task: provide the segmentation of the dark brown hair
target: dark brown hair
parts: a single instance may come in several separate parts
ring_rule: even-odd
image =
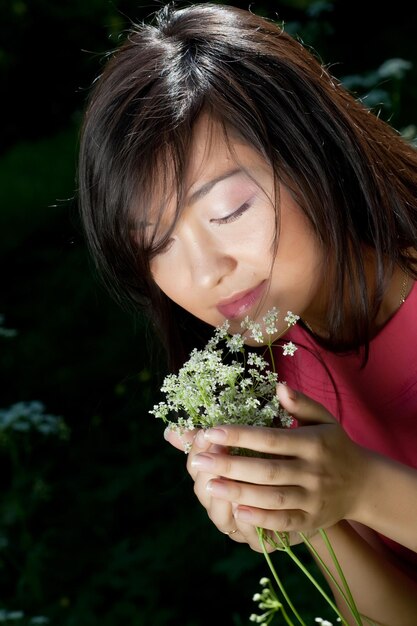
[[[183,183],[194,124],[203,111],[250,144],[271,164],[277,180],[288,186],[309,219],[329,261],[328,279],[334,295],[329,304],[328,325],[330,337],[324,344],[335,351],[356,348],[369,340],[369,325],[380,304],[388,277],[396,263],[415,277],[415,266],[406,249],[417,248],[417,152],[393,128],[369,111],[340,85],[310,52],[274,22],[234,7],[203,3],[180,9],[168,4],[156,13],[150,23],[133,26],[124,43],[112,54],[92,90],[82,130],[79,169],[79,201],[88,244],[103,278],[119,300],[148,307],[167,349],[171,366],[177,369],[192,347],[206,340],[208,328],[165,297],[153,282],[149,268],[149,257],[165,244],[164,240],[149,245],[143,238],[132,239],[132,229],[137,229],[137,219],[146,221],[146,212],[157,193],[167,198],[174,194],[180,208]],[[370,307],[364,273],[364,246],[376,251],[376,291]],[[342,302],[349,302],[352,314],[348,321],[344,317]]]

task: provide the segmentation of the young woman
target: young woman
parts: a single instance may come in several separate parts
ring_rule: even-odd
[[[301,319],[287,334],[299,347],[295,357],[278,360],[279,376],[288,384],[277,386],[280,403],[296,418],[300,427],[289,430],[230,426],[186,434],[181,442],[171,431],[166,434],[168,441],[181,449],[185,440],[194,442],[186,464],[195,484],[195,493],[215,525],[234,540],[260,550],[256,528],[308,533],[318,553],[327,556],[316,529],[325,527],[361,612],[375,623],[390,626],[415,626],[417,619],[417,293],[417,153],[400,135],[357,102],[301,44],[272,22],[229,6],[202,4],[180,9],[162,7],[151,24],[135,26],[122,46],[111,56],[91,94],[82,132],[79,174],[81,210],[89,247],[103,276],[120,299],[146,306],[167,349],[171,370],[179,369],[193,347],[203,347],[214,326],[229,318],[232,332],[238,332],[243,316],[258,320],[273,307],[298,314]],[[240,445],[273,458],[229,456],[228,447]],[[335,596],[349,624],[351,619],[336,589]],[[276,338],[287,328],[283,321]]]

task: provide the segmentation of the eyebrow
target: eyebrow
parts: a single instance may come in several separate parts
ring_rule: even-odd
[[[191,205],[199,200],[208,194],[215,185],[228,178],[230,178],[245,171],[241,168],[235,168],[228,171],[209,181],[203,185],[189,196],[187,203]],[[141,220],[137,225],[142,228],[155,226],[154,222],[149,222]]]
[[[222,174],[201,186],[201,187],[191,194],[187,200],[187,203],[191,205],[205,196],[211,191],[213,187],[222,181],[228,178],[235,176],[243,171],[241,168],[235,168]]]

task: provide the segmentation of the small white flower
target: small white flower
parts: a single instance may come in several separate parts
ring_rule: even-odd
[[[226,341],[226,345],[228,349],[232,352],[238,352],[242,350],[244,345],[243,337],[239,334],[238,333],[233,335],[228,339]]]
[[[265,328],[267,333],[270,335],[276,334],[277,330],[276,323],[278,318],[279,312],[279,310],[275,307],[274,307],[264,316],[263,320],[265,324]]]
[[[280,407],[278,413],[279,418],[281,423],[283,427],[288,428],[289,428],[293,425],[294,419],[286,410]]]
[[[288,342],[282,346],[283,350],[283,355],[295,356],[294,355],[297,349],[297,347],[292,341]]]
[[[252,323],[252,322],[248,316],[245,316],[245,317],[242,321],[240,325],[243,330],[245,330],[249,328]]]
[[[189,454],[189,451],[190,453],[192,447],[192,443],[191,442],[188,442],[184,443],[184,452],[185,454]]]
[[[269,324],[265,326],[266,333],[269,335],[273,335],[277,333],[278,332],[278,328],[273,324]]]
[[[249,328],[251,337],[257,342],[261,344],[264,340],[261,325],[256,323],[253,323]]]
[[[295,314],[290,311],[287,311],[287,314],[285,318],[284,317],[284,321],[286,321],[289,326],[292,326],[296,324],[296,323],[300,318],[301,317]]]

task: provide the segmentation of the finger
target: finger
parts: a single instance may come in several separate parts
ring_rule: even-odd
[[[297,545],[304,542],[304,540],[300,532],[296,531],[292,531],[281,533],[279,531],[266,529],[262,529],[263,531],[263,542],[268,552],[278,549],[282,549],[286,546],[290,545],[291,546]],[[312,532],[304,532],[303,535],[312,535]]]
[[[282,383],[278,383],[277,388],[277,397],[282,407],[288,411],[295,419],[311,424],[336,423],[335,419],[323,405],[317,402],[298,391],[294,390],[287,385]]]
[[[164,439],[174,447],[188,454],[190,452],[195,441],[197,441],[197,447],[201,449],[207,448],[211,445],[203,436],[203,431],[200,429],[196,429],[184,431],[182,434],[168,426],[164,432]]]
[[[254,526],[252,524],[246,523],[235,517],[236,525],[238,532],[231,537],[231,538],[240,543],[247,543],[252,550],[259,553],[265,552],[270,553],[281,547],[281,545],[276,532],[271,530]],[[298,533],[291,533],[291,546],[293,542],[298,544],[301,540]],[[290,534],[288,534],[288,538],[290,538]]]
[[[194,492],[197,497],[199,501],[208,512],[212,504],[212,497],[206,488],[207,483],[211,480],[218,477],[202,472],[196,474],[193,487]],[[231,514],[231,505],[229,501],[226,505],[221,505],[230,509],[230,516]],[[210,519],[212,517],[209,515]]]
[[[250,483],[258,486],[263,485],[308,485],[311,480],[309,468],[303,460],[295,459],[283,459],[240,456],[221,453],[216,453],[211,449],[195,455],[189,462],[192,470],[209,472],[220,477],[237,480],[243,483]]]
[[[199,430],[191,430],[185,431],[182,435],[168,426],[164,432],[164,439],[173,446],[178,449],[184,452],[188,452]]]
[[[256,527],[254,526],[240,521],[235,518],[235,525],[237,529],[236,533],[230,536],[231,539],[239,543],[244,543],[248,544],[251,549],[257,552],[262,552],[262,547],[260,543]],[[268,549],[268,552],[272,551],[274,549]]]
[[[206,488],[207,483],[212,477],[208,474],[201,472],[197,474],[194,484],[194,491],[198,499],[205,509],[209,518],[217,527],[220,531],[226,534],[233,532],[235,535],[236,525],[233,514],[233,506],[231,502],[213,497]]]
[[[198,466],[194,460],[197,455],[204,455],[208,453],[225,453],[225,448],[219,445],[211,443],[208,439],[204,437],[204,430],[199,430],[194,439],[187,458],[187,469],[194,481],[198,471],[208,472],[209,470],[212,474],[210,467]]]
[[[212,497],[227,500],[230,502],[237,502],[241,505],[271,510],[296,509],[308,510],[311,505],[308,491],[300,487],[276,487],[253,485],[246,483],[237,482],[220,478],[213,478],[208,481],[206,485],[206,489]]]
[[[237,526],[230,503],[212,497],[210,506],[207,511],[208,515],[211,520],[223,534],[227,534],[229,536],[233,536],[234,540],[239,539],[233,535],[238,535],[238,530]]]
[[[289,457],[297,457],[301,459],[308,459],[317,453],[316,445],[320,438],[315,438],[318,429],[327,429],[335,427],[335,423],[330,424],[323,424],[306,428],[299,428],[287,429],[264,427],[228,425],[217,426],[204,431],[203,436],[210,442],[229,447],[247,449],[266,455],[266,458],[258,459],[263,461],[267,470],[268,460],[276,462],[278,457],[286,457],[287,461]],[[250,460],[250,456],[229,455],[231,459],[237,458]]]
[[[239,506],[235,510],[234,515],[238,524],[247,523],[257,527],[280,533],[281,532],[302,531],[310,529],[308,525],[308,517],[304,511],[298,509],[278,511],[273,511],[251,507]]]

